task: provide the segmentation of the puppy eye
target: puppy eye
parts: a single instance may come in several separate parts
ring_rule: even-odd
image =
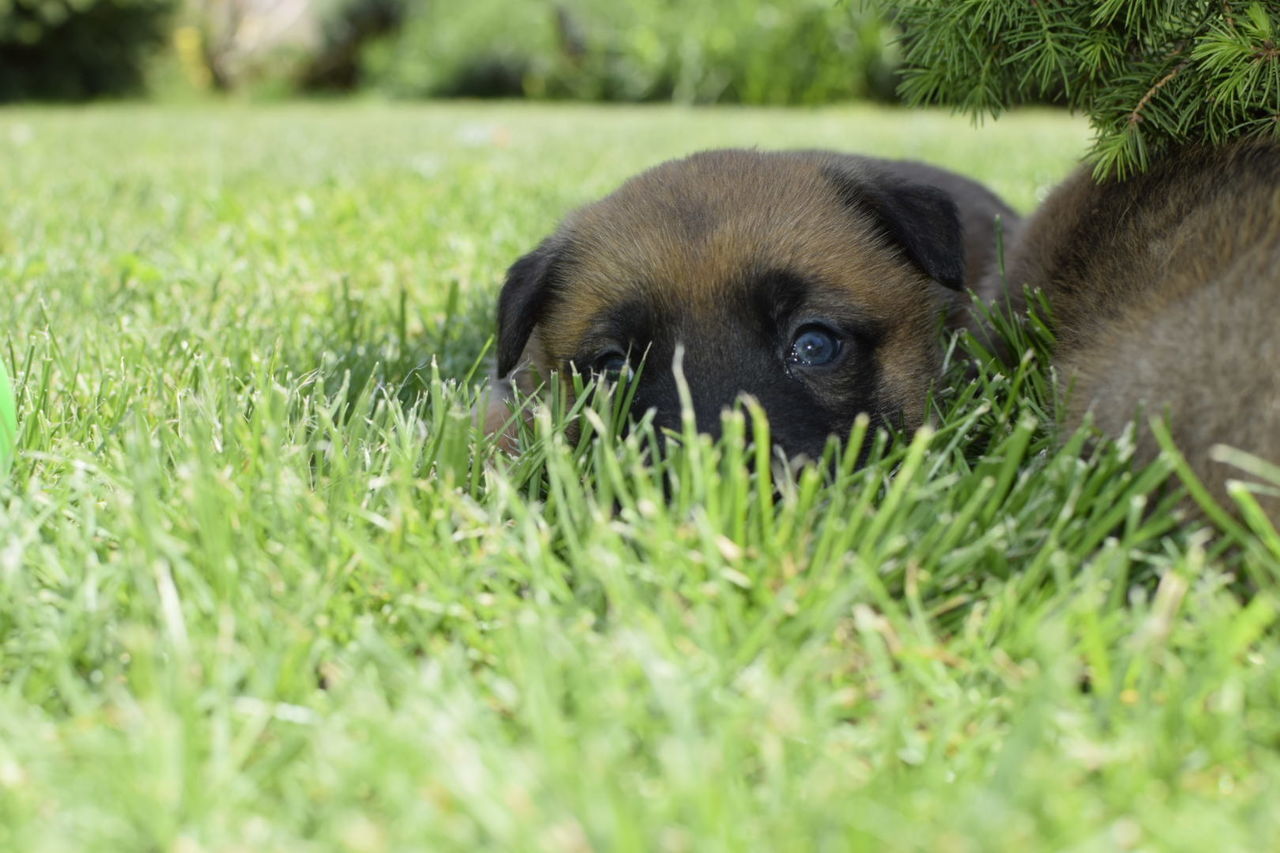
[[[821,325],[811,324],[800,327],[794,338],[787,355],[787,362],[806,367],[812,367],[830,364],[838,357],[842,348],[842,341],[833,331]]]
[[[613,378],[619,376],[628,364],[626,357],[623,353],[616,351],[610,351],[598,355],[592,363],[592,372],[601,375]]]

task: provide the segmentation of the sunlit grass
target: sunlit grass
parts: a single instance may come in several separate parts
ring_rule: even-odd
[[[982,131],[944,115],[870,109],[786,111],[498,106],[317,106],[170,111],[135,108],[0,111],[0,278],[6,314],[0,344],[19,393],[21,455],[0,491],[0,845],[11,850],[436,849],[1268,849],[1280,834],[1280,643],[1275,625],[1280,552],[1273,537],[1178,518],[1175,459],[1132,470],[1132,444],[1057,435],[1039,325],[1011,330],[1030,355],[1007,371],[957,341],[930,428],[893,442],[882,436],[862,469],[837,443],[823,465],[787,470],[743,437],[768,430],[750,406],[729,415],[721,442],[687,433],[656,459],[644,427],[618,436],[610,396],[549,401],[528,427],[525,455],[509,458],[473,431],[500,273],[566,211],[657,160],[711,145],[820,146],[929,159],[986,180],[1023,210],[1070,168],[1088,130],[1053,113],[1014,115]]]

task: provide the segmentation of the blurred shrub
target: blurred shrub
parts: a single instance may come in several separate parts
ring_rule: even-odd
[[[708,0],[696,4],[674,0],[564,0],[560,3],[471,0],[467,2],[414,2],[397,34],[364,50],[363,78],[382,90],[401,96],[513,96],[631,101],[734,102],[755,104],[816,103],[860,97],[893,98],[892,72],[896,63],[891,31],[875,14],[835,0]]]
[[[319,36],[317,48],[297,75],[301,87],[307,89],[351,89],[360,82],[359,55],[362,47],[372,38],[395,30],[402,24],[409,0],[316,0],[316,11],[319,24]]]
[[[203,76],[215,90],[241,89],[286,94],[298,89],[352,89],[359,81],[359,56],[362,46],[371,38],[398,29],[410,0],[186,0],[193,36],[180,28],[175,38],[185,66],[202,65]]]
[[[128,93],[142,88],[145,60],[164,42],[176,0],[0,0],[0,101],[27,98],[85,98],[100,95]]]
[[[535,63],[553,60],[557,52],[550,9],[538,2],[504,2],[500,0],[473,0],[463,3],[426,3],[421,0],[410,8],[399,32],[366,48],[362,57],[362,75],[365,82],[397,96],[492,96],[524,94],[523,81]]]

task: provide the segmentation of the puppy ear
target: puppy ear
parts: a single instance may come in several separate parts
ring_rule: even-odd
[[[537,248],[520,258],[509,268],[499,300],[498,316],[497,371],[498,377],[505,377],[515,369],[533,331],[542,316],[557,283],[557,269],[562,256],[561,243],[553,237],[543,241]]]
[[[964,286],[965,254],[962,228],[956,204],[948,193],[938,187],[873,172],[858,174],[833,167],[826,172],[836,186],[842,200],[850,206],[871,213],[883,234],[903,251],[908,259],[933,279],[947,287],[958,290]]]

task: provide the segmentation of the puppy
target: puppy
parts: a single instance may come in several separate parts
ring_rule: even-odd
[[[1010,227],[1018,218],[1000,199],[972,180],[927,165],[812,151],[766,153],[744,150],[715,150],[664,163],[630,180],[608,197],[572,213],[554,234],[511,266],[499,300],[497,354],[498,387],[529,389],[558,373],[562,380],[573,372],[610,376],[643,362],[632,413],[653,410],[657,427],[678,428],[681,414],[675,370],[683,369],[699,430],[717,435],[721,411],[745,393],[757,398],[769,417],[774,440],[789,456],[819,457],[829,436],[847,436],[857,415],[867,413],[875,425],[912,429],[924,420],[927,390],[940,373],[943,327],[968,323],[969,300],[962,289],[981,282],[995,252],[997,219]],[[502,393],[492,403],[486,420],[491,433],[512,420]]]
[[[1210,448],[1221,442],[1277,462],[1280,456],[1280,144],[1249,143],[1214,149],[1187,149],[1156,162],[1147,173],[1122,181],[1097,183],[1084,168],[1058,187],[1026,223],[1007,255],[1008,284],[1042,288],[1052,309],[1057,339],[1055,365],[1067,399],[1066,425],[1074,429],[1088,412],[1105,434],[1118,435],[1137,414],[1166,415],[1173,437],[1195,471],[1224,506],[1233,507],[1225,492],[1225,480],[1241,472],[1210,459]],[[1139,432],[1139,459],[1147,462],[1158,453],[1153,437],[1143,428]],[[1271,518],[1280,519],[1280,499],[1261,498]]]

